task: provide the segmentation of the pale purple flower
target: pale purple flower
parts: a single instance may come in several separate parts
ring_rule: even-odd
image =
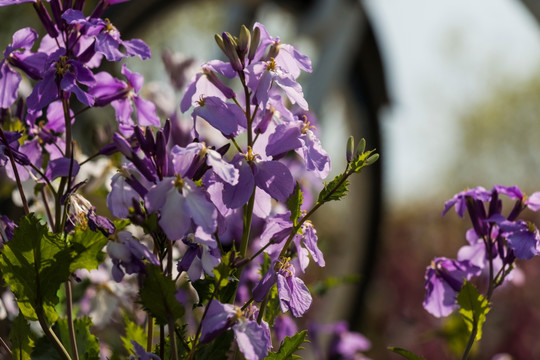
[[[11,44],[7,46],[4,52],[4,58],[0,63],[0,108],[8,109],[17,99],[18,90],[21,79],[21,75],[12,69],[9,65],[16,65],[21,63],[20,57],[21,53],[23,56],[28,54],[38,36],[35,30],[28,27],[19,30],[13,35]]]
[[[281,314],[276,317],[274,321],[274,325],[272,329],[276,337],[276,340],[281,343],[286,337],[292,337],[298,332],[298,328],[294,320],[289,316],[285,314]]]
[[[220,262],[220,257],[217,242],[212,236],[204,232],[199,226],[195,232],[195,233],[188,234],[182,241],[187,245],[187,249],[182,258],[177,265],[178,272],[186,271],[189,277],[192,282],[199,280],[202,277],[203,271],[208,275],[213,277],[213,270]]]
[[[159,262],[155,254],[154,254],[142,243],[139,240],[135,239],[131,233],[127,231],[120,231],[111,238],[107,246],[107,252],[111,258],[113,263],[112,275],[114,280],[117,282],[121,282],[125,274],[131,274],[144,273],[147,262],[155,265],[159,265]]]
[[[507,239],[508,245],[513,251],[516,257],[520,259],[530,259],[539,253],[540,235],[538,230],[534,224],[521,220],[513,222],[507,221],[502,221],[498,223],[502,235]]]
[[[330,170],[330,158],[326,151],[322,148],[320,141],[312,130],[312,126],[304,115],[301,119],[296,119],[292,122],[283,123],[277,126],[274,132],[270,135],[266,149],[267,156],[279,157],[291,150],[295,150],[305,162],[307,171],[312,171],[320,178],[325,178],[328,174]]]
[[[204,190],[200,188],[190,179],[178,175],[175,177],[169,177],[165,178],[150,189],[145,197],[146,206],[149,212],[160,212],[159,224],[169,239],[174,240],[180,239],[192,229],[192,220],[195,225],[199,226],[207,233],[213,234],[216,230],[217,224],[217,211],[215,207],[208,198]]]
[[[329,347],[329,358],[339,358],[345,360],[358,360],[357,354],[360,352],[368,351],[371,347],[371,342],[363,335],[357,332],[349,331],[348,325],[344,322],[338,322],[333,325],[333,335]]]
[[[235,97],[234,91],[225,85],[216,74],[219,74],[231,79],[235,77],[236,73],[232,68],[230,64],[218,60],[214,60],[200,66],[202,71],[196,74],[187,87],[181,102],[180,109],[183,114],[193,106],[197,106],[199,101],[203,98],[212,97],[216,97],[225,102],[227,100]]]
[[[458,215],[462,218],[467,208],[467,198],[469,197],[475,200],[479,200],[483,202],[491,200],[491,192],[480,186],[473,189],[466,190],[457,194],[451,199],[445,202],[445,206],[442,215],[446,214],[451,207],[455,206],[455,210]]]
[[[201,336],[200,341],[203,343],[211,341],[226,330],[232,328],[238,347],[244,356],[246,360],[257,360],[265,358],[272,346],[268,324],[263,320],[259,325],[256,320],[256,313],[259,311],[248,308],[243,311],[240,308],[230,304],[223,304],[216,300],[212,300],[208,305],[205,318],[203,319]]]
[[[480,273],[481,269],[467,260],[461,261],[440,257],[434,259],[429,267],[427,267],[425,277],[425,286],[426,292],[423,304],[424,308],[431,314],[436,317],[443,317],[447,316],[457,308],[457,302],[456,297],[462,286],[465,280],[469,280]]]
[[[134,169],[128,166],[124,166],[111,178],[111,190],[107,196],[107,206],[112,215],[119,218],[127,218],[129,214],[129,208],[133,206],[133,201],[140,203],[148,191],[152,184],[150,183]]]
[[[301,317],[309,308],[312,301],[312,297],[304,282],[299,278],[295,276],[295,267],[290,262],[290,258],[285,258],[272,263],[271,267],[253,290],[253,297],[255,301],[262,301],[273,285],[277,283],[277,287],[281,310],[284,312],[290,311],[294,317]]]
[[[131,117],[134,107],[137,112],[137,120],[139,125],[144,126],[160,126],[160,120],[156,113],[155,105],[151,102],[142,98],[139,94],[144,82],[142,75],[130,71],[124,63],[121,72],[127,78],[127,83],[122,82],[112,77],[106,73],[101,73],[97,75],[98,81],[95,86],[91,88],[90,93],[95,95],[98,100],[98,104],[102,106],[110,102],[116,112],[116,116],[121,131],[126,134],[131,134],[134,124]]]
[[[240,131],[240,130],[247,127],[245,115],[242,109],[235,104],[226,102],[219,98],[214,96],[209,96],[200,99],[197,103],[198,105],[191,114],[194,121],[194,128],[196,128],[196,119],[199,117],[207,121],[212,126],[218,130],[227,138],[234,138]]]

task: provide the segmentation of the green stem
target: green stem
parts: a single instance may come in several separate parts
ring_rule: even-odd
[[[153,343],[153,330],[154,326],[153,322],[153,318],[148,312],[147,314],[147,343],[146,350],[147,352],[151,352],[152,351]]]
[[[36,309],[36,313],[38,318],[39,323],[44,332],[46,336],[55,348],[60,356],[64,360],[72,360],[69,354],[56,335],[50,328],[47,323],[45,319],[43,314],[42,309]]]
[[[4,340],[4,339],[0,337],[0,344],[8,354],[11,359],[12,354],[11,350],[7,344]]]
[[[0,134],[2,141],[5,145],[7,153],[11,163],[16,180],[17,185],[18,189],[24,209],[26,215],[30,214],[27,200],[24,192],[20,178],[11,149],[3,131],[0,126]]]
[[[469,354],[475,341],[477,333],[477,319],[475,319],[471,333],[470,337],[469,338],[464,352],[460,360],[464,360],[468,359]]]
[[[72,350],[73,359],[78,360],[79,358],[78,350],[76,342],[74,323],[73,316],[73,309],[72,302],[73,304],[72,287],[71,282],[69,279],[65,284],[66,297],[67,311],[68,323],[68,327],[70,338],[70,342]]]

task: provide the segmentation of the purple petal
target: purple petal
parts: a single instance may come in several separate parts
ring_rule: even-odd
[[[137,39],[132,39],[127,41],[122,41],[121,44],[125,47],[127,55],[132,56],[138,56],[143,60],[151,58],[151,52],[150,48],[143,40]]]
[[[239,176],[239,171],[232,165],[223,160],[221,156],[216,150],[207,149],[207,164],[212,167],[215,174],[220,178],[227,183],[231,185],[237,185]]]
[[[138,96],[133,96],[133,100],[137,111],[137,116],[138,124],[142,126],[156,126],[156,127],[160,125],[160,120],[156,113],[156,109],[154,103],[148,100],[143,99]]]
[[[166,195],[165,203],[161,209],[161,214],[159,224],[167,236],[171,240],[177,240],[181,238],[190,230],[191,224],[191,220],[186,207],[187,200],[181,195],[177,189],[173,187]],[[147,198],[150,193],[151,189],[147,195]]]
[[[206,197],[203,191],[194,184],[191,191],[186,191],[185,196],[185,206],[195,223],[208,233],[213,233],[216,231],[217,221],[217,211],[215,207]]]
[[[0,108],[7,109],[15,102],[17,98],[19,85],[21,80],[21,75],[17,72],[13,70],[8,66],[6,62],[2,62],[0,68]]]
[[[301,317],[309,308],[312,302],[312,298],[310,293],[303,281],[295,276],[285,276],[278,274],[277,284],[280,301],[280,305],[283,312],[290,310],[294,317]]]
[[[235,209],[240,207],[247,203],[253,190],[254,184],[255,186],[253,173],[251,168],[248,163],[242,160],[235,164],[235,166],[239,171],[238,183],[233,186],[224,182],[223,201],[226,206],[231,209]]]
[[[144,83],[144,78],[141,74],[134,72],[133,72],[128,69],[126,64],[125,63],[122,67],[121,72],[126,78],[127,79],[129,84],[135,91],[137,93],[140,91]]]
[[[39,37],[36,31],[29,27],[18,30],[15,32],[12,38],[12,42],[8,48],[13,50],[22,48],[27,50],[31,50],[35,40]]]
[[[535,192],[529,196],[525,202],[526,206],[533,211],[537,211],[540,210],[540,192]]]
[[[284,203],[289,198],[294,188],[294,180],[287,166],[277,161],[264,161],[266,162],[261,162],[256,165],[256,170],[254,178],[257,185],[259,187],[270,195],[275,199]]]
[[[234,104],[230,104],[217,97],[206,97],[204,100],[204,105],[198,107],[193,111],[192,116],[194,120],[198,116],[204,119],[212,126],[222,132],[225,137],[235,135],[238,131],[238,124],[242,122],[245,116],[242,110]]]
[[[271,346],[270,335],[270,331],[267,324],[262,321],[260,325],[255,321],[245,320],[247,321],[240,320],[233,327],[236,342],[239,348],[246,360],[258,360],[266,357]]]
[[[212,340],[225,330],[227,330],[229,319],[234,316],[236,312],[234,306],[229,304],[223,304],[216,300],[212,300],[208,306],[205,318],[203,318],[201,336],[200,341],[203,343],[208,342]]]
[[[47,168],[47,170],[45,174],[49,180],[53,180],[59,177],[68,177],[70,174],[70,167],[71,169],[71,176],[76,176],[78,173],[80,168],[78,162],[75,160],[72,161],[71,159],[63,157],[64,158],[60,158],[53,160],[49,161]]]

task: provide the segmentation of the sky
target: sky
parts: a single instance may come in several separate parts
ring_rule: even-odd
[[[455,123],[460,113],[489,94],[489,89],[510,79],[515,80],[524,79],[540,69],[540,33],[538,25],[519,1],[507,0],[439,0],[367,0],[365,4],[374,23],[381,44],[392,102],[392,106],[383,112],[383,134],[386,153],[385,161],[385,188],[388,199],[404,204],[414,199],[426,198],[441,193],[439,184],[445,174],[445,164],[453,160],[453,147],[460,130]],[[449,198],[459,189],[445,189]]]

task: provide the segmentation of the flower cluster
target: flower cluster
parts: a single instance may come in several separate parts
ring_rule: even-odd
[[[463,218],[467,212],[473,227],[465,233],[468,244],[458,250],[457,259],[450,259],[441,257],[435,258],[427,268],[425,276],[425,283],[426,293],[423,305],[428,312],[437,317],[448,316],[458,307],[456,297],[463,285],[464,280],[469,280],[482,275],[488,279],[487,298],[489,299],[494,289],[503,284],[505,280],[511,280],[514,272],[518,271],[515,267],[515,259],[529,259],[540,253],[540,235],[536,226],[532,223],[518,218],[522,211],[528,208],[533,211],[540,211],[540,192],[536,192],[529,196],[524,195],[517,186],[508,187],[497,185],[491,190],[487,190],[481,186],[461,192],[445,203],[443,214],[444,216],[453,206],[459,217]],[[514,201],[514,205],[507,215],[503,215],[503,203],[500,196],[505,196]]]
[[[150,58],[150,49],[141,39],[125,40],[108,19],[100,19],[106,7],[126,0],[100,0],[89,15],[84,13],[85,1],[0,0],[0,6],[31,2],[47,34],[40,39],[36,30],[27,27],[16,32],[0,63],[0,165],[16,183],[27,215],[17,223],[2,215],[0,219],[1,245],[0,268],[18,301],[27,304],[20,309],[24,320],[37,320],[62,359],[78,358],[76,341],[95,344],[103,357],[117,353],[140,358],[164,358],[166,349],[171,358],[195,358],[210,348],[226,353],[236,346],[246,359],[263,359],[272,350],[272,335],[285,343],[288,335],[305,339],[305,332],[296,333],[291,317],[302,317],[311,307],[312,295],[301,277],[311,260],[321,267],[326,264],[310,217],[323,203],[341,198],[347,191],[347,178],[378,159],[362,145],[356,154],[347,153],[347,170],[325,186],[317,198],[314,192],[330,171],[330,160],[318,137],[317,122],[309,108],[298,79],[302,72],[311,72],[311,60],[292,46],[269,34],[264,26],[256,22],[251,30],[243,26],[238,37],[225,33],[214,37],[227,61],[213,60],[203,64],[190,81],[179,104],[179,111],[191,115],[192,130],[183,133],[176,113],[162,123],[152,102],[140,96],[145,79],[122,64],[119,78],[99,69],[102,61],[119,62],[131,56]],[[87,159],[75,146],[72,130],[80,113],[109,105],[115,110],[116,129],[108,145]],[[67,311],[72,312],[71,286],[81,286],[81,312],[94,318],[66,319],[71,345],[71,354],[49,326],[61,316],[56,311],[59,300],[55,292],[65,282]],[[82,194],[95,186],[90,174],[99,168],[97,158],[106,159],[105,170],[118,165],[107,186],[107,209],[114,219],[109,219]],[[90,324],[102,329],[117,308],[125,314],[126,334],[125,348],[121,349],[90,334]],[[349,351],[351,355],[368,347],[343,345],[357,338],[343,325],[335,329],[337,354]],[[12,266],[23,257],[21,245],[30,238],[35,255],[20,268]],[[35,275],[35,288],[24,290],[18,271]],[[137,343],[142,328],[139,320],[146,318],[147,344]],[[21,96],[22,80],[34,83],[29,96]],[[34,187],[30,204],[24,192],[28,182]],[[154,327],[159,328],[159,343],[153,338]],[[177,79],[181,84],[186,75],[181,73]],[[94,177],[108,177],[106,170]],[[25,332],[22,325],[12,330]],[[303,342],[295,339],[296,349]]]

